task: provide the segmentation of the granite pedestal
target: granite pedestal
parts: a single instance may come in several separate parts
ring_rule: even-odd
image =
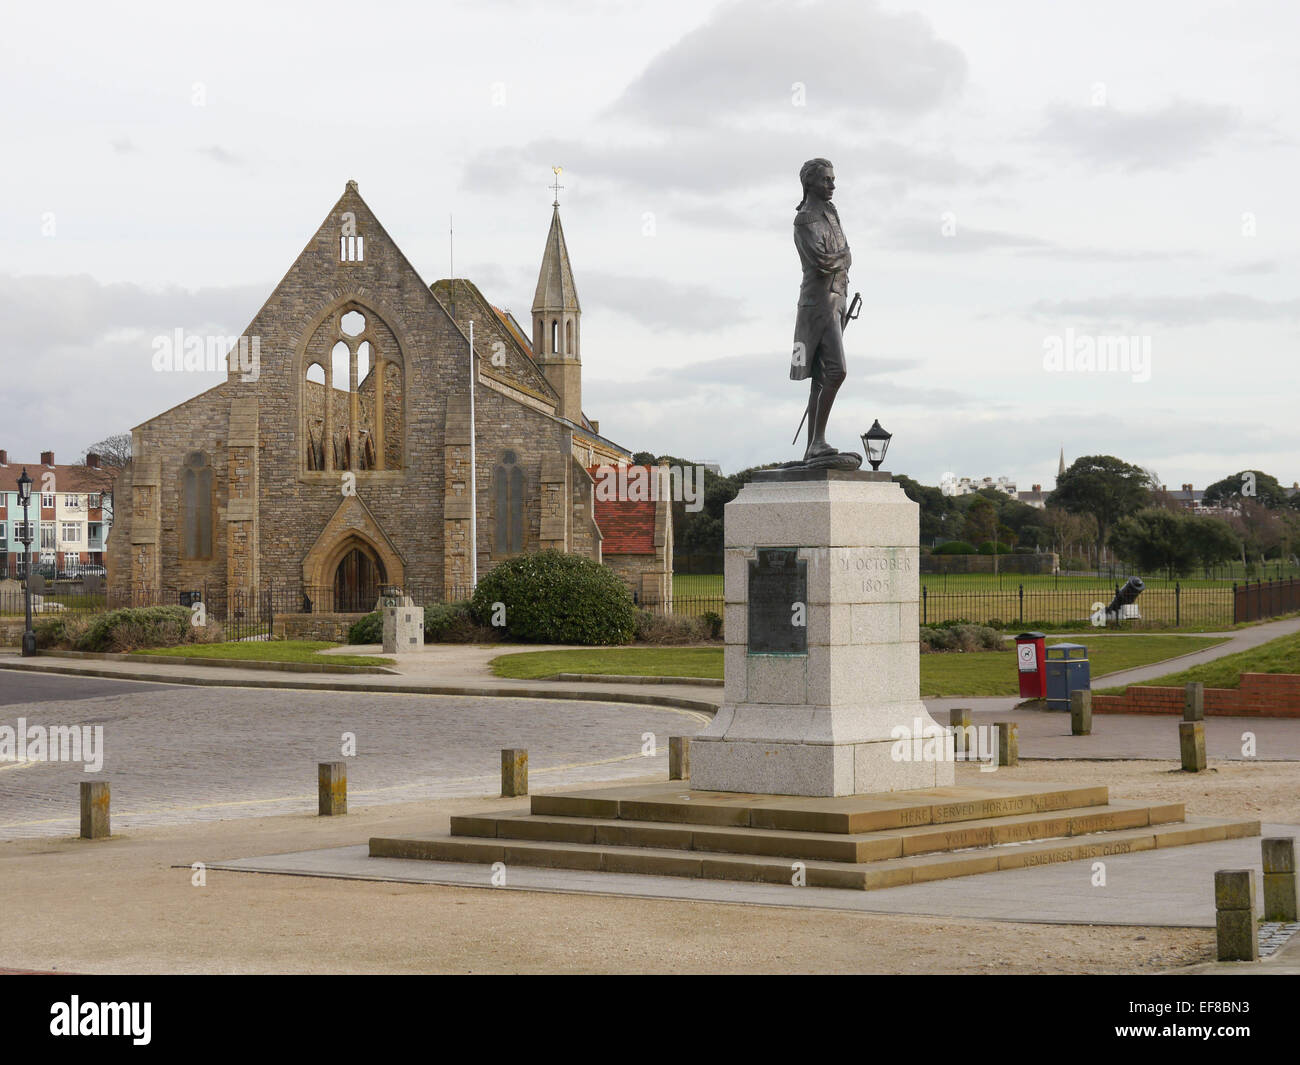
[[[692,741],[691,788],[704,791],[813,796],[842,796],[952,785],[955,773],[946,731],[931,718],[919,696],[919,510],[887,473],[821,471],[759,473],[725,509],[725,568],[726,630],[724,702],[709,728]]]

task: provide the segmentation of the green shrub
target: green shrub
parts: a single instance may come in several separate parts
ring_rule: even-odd
[[[76,632],[72,620],[64,620],[63,639],[77,650],[92,652],[126,652],[142,649],[177,646],[182,644],[215,642],[225,637],[222,626],[211,617],[203,626],[193,625],[190,608],[175,605],[117,609],[91,618],[82,631]]]
[[[549,550],[511,558],[497,565],[479,582],[470,604],[471,614],[480,625],[492,626],[495,603],[504,603],[504,633],[511,638],[527,642],[591,644],[620,644],[629,642],[636,633],[636,610],[625,585],[611,570],[589,558]]]
[[[1003,649],[1005,645],[1000,633],[993,628],[963,622],[955,623],[948,622],[934,627],[921,627],[920,632],[920,648],[922,653],[953,652],[971,652]]]
[[[383,634],[382,616],[379,612],[375,611],[361,618],[349,627],[347,637],[347,644],[382,644]]]
[[[691,616],[657,613],[651,610],[637,609],[635,638],[640,642],[660,644],[687,643],[697,643],[706,639],[707,627],[703,619]]]
[[[956,540],[952,540],[944,543],[933,549],[933,554],[940,555],[959,555],[974,554],[978,553],[976,547],[972,544],[964,541]]]
[[[712,640],[717,640],[722,637],[724,621],[722,616],[713,611],[707,611],[700,617],[706,627],[708,638]]]
[[[1006,543],[1000,542],[994,543],[994,541],[986,541],[979,546],[979,554],[986,555],[991,555],[995,553],[995,545],[997,554],[1001,555],[1014,553],[1012,547]]]
[[[424,607],[424,642],[449,642],[456,643],[493,641],[500,637],[496,630],[479,625],[472,615],[469,602],[431,604]]]

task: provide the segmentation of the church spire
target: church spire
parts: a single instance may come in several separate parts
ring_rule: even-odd
[[[1063,446],[1061,446],[1057,474],[1058,480],[1066,471],[1066,466],[1064,460]]]
[[[558,182],[559,168],[555,168],[556,179],[552,218],[545,246],[532,308],[534,359],[561,399],[556,413],[578,425],[582,424],[581,396],[580,324],[581,310],[559,214],[558,192],[561,187]]]

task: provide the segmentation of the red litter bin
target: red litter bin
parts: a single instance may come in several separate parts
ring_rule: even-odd
[[[1035,699],[1043,699],[1046,695],[1045,634],[1040,632],[1025,632],[1015,637],[1019,684],[1019,693],[1022,698]]]

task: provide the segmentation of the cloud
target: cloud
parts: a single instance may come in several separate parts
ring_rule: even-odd
[[[720,7],[709,21],[654,58],[609,110],[611,116],[660,127],[715,127],[739,122],[779,120],[798,113],[796,84],[805,86],[804,108],[814,116],[866,120],[881,116],[916,117],[954,99],[965,84],[968,64],[961,49],[938,38],[927,20],[918,14],[886,12],[868,0],[821,0],[795,5],[764,0],[745,0]]]
[[[1271,301],[1237,293],[1221,292],[1195,296],[1118,296],[1056,301],[1040,300],[1028,309],[1029,317],[1038,320],[1073,320],[1138,322],[1178,327],[1203,325],[1218,321],[1257,323],[1300,321],[1300,299]]]
[[[597,271],[588,271],[583,274],[584,300],[592,306],[621,313],[654,330],[715,331],[753,318],[744,311],[744,302],[741,298],[691,285],[650,277],[640,277]]]
[[[24,416],[8,425],[6,446],[12,453],[31,455],[48,448],[74,452],[111,433],[122,432],[219,382],[225,375],[202,372],[158,373],[152,369],[153,339],[179,328],[197,335],[231,336],[240,334],[272,289],[273,283],[189,290],[173,287],[150,289],[131,283],[104,284],[88,276],[16,276],[0,273],[0,315],[13,348],[22,351],[25,365],[44,367],[42,374],[19,374],[8,383],[7,401]]]
[[[242,157],[230,152],[217,144],[196,150],[201,154],[221,165],[234,166],[242,165],[243,161]]]
[[[1240,110],[1234,107],[1186,101],[1175,101],[1161,107],[1140,111],[1125,111],[1109,106],[1096,107],[1056,104],[1048,109],[1046,123],[1035,139],[1066,148],[1085,160],[1099,166],[1131,172],[1177,168],[1193,160],[1210,154],[1212,147],[1245,127]]]
[[[116,154],[130,154],[137,153],[140,149],[126,136],[110,140],[110,144]]]
[[[893,223],[884,227],[884,246],[910,252],[941,254],[962,254],[995,252],[1079,262],[1133,262],[1166,260],[1186,257],[1189,252],[1134,249],[1073,248],[1034,236],[965,225],[955,215],[952,224],[946,231],[944,216],[940,214],[931,219],[914,219]]]
[[[992,183],[1015,172],[1005,164],[973,168],[946,149],[917,144],[912,121],[956,99],[965,83],[968,65],[960,49],[939,39],[922,16],[887,12],[865,0],[818,0],[798,5],[762,0],[744,0],[721,6],[703,26],[687,34],[650,62],[594,124],[589,138],[542,138],[520,146],[501,146],[477,154],[464,166],[462,186],[487,194],[516,190],[542,159],[562,161],[567,173],[600,189],[614,188],[622,195],[652,195],[660,205],[678,195],[716,201],[740,191],[791,186],[798,201],[797,169],[804,159],[827,155],[839,168],[898,185],[924,184],[944,186]],[[910,133],[906,142],[878,128],[897,122]],[[715,220],[719,229],[735,228],[741,219],[723,212]],[[796,106],[791,86],[800,83],[806,88],[806,105]]]

